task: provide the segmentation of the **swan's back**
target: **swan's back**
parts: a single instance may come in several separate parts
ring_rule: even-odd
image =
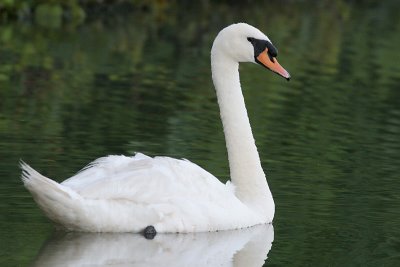
[[[151,203],[155,201],[154,197],[156,194],[158,199],[166,200],[176,198],[183,198],[200,196],[204,198],[206,188],[214,193],[209,195],[209,201],[218,201],[219,196],[223,197],[227,194],[233,194],[233,187],[222,183],[211,174],[195,164],[187,160],[180,160],[168,157],[156,157],[152,158],[138,152],[135,156],[131,157],[114,155],[100,158],[90,164],[79,173],[61,183],[61,184],[70,188],[86,198],[94,199],[98,198],[107,199],[124,199],[128,200],[132,199],[136,202]]]

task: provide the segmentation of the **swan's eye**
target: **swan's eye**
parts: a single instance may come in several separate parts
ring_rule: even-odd
[[[274,60],[274,56],[272,54],[269,49],[268,49],[267,53],[269,58],[272,62],[276,62]]]
[[[277,49],[270,42],[266,41],[267,43],[266,42],[266,46],[268,49],[268,54],[273,57],[277,57],[278,53]]]
[[[274,62],[274,57],[277,57],[278,52],[276,48],[273,46],[271,42],[267,40],[257,39],[252,37],[248,37],[247,40],[253,45],[254,49],[254,55],[256,59],[260,54],[261,53],[265,51],[265,49],[268,49],[268,55],[271,61]]]

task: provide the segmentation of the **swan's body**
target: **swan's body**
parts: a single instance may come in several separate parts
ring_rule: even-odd
[[[275,61],[276,50],[264,34],[250,25],[242,23],[231,25],[220,32],[214,42],[211,54],[212,71],[223,123],[228,152],[232,183],[223,184],[216,177],[190,161],[163,157],[152,158],[139,153],[132,157],[118,156],[110,156],[98,159],[76,175],[59,184],[41,175],[26,164],[21,164],[23,171],[23,180],[26,187],[32,194],[37,203],[51,220],[69,230],[97,232],[141,232],[146,226],[153,225],[158,232],[189,232],[234,229],[272,222],[275,208],[273,199],[264,174],[251,130],[240,85],[238,68],[239,62],[258,62],[288,79],[290,75]]]
[[[257,224],[265,221],[237,198],[232,185],[222,183],[212,175],[197,165],[185,160],[179,160],[167,157],[158,157],[152,158],[139,153],[135,157],[115,156],[110,156],[98,159],[83,171],[59,184],[42,176],[23,164],[24,169],[30,176],[25,182],[38,204],[50,219],[68,229],[82,231],[119,232],[141,232],[147,225],[152,225],[160,232],[183,232],[210,231],[224,229],[232,229]]]

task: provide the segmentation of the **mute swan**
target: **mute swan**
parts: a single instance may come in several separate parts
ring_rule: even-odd
[[[223,184],[216,177],[192,162],[166,157],[156,157],[152,158],[140,153],[132,157],[110,155],[97,159],[75,175],[60,184],[43,176],[25,163],[21,161],[22,177],[25,186],[31,193],[38,205],[51,220],[61,227],[71,231],[104,232],[141,232],[145,229],[151,232],[196,232],[234,229],[272,222],[274,216],[275,206],[259,157],[252,133],[239,81],[239,62],[253,62],[261,65],[289,80],[291,75],[276,61],[277,51],[267,36],[257,29],[245,23],[237,23],[222,29],[214,41],[211,52],[212,77],[217,95],[226,142],[232,183]]]

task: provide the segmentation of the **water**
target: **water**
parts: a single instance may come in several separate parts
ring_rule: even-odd
[[[254,266],[260,266],[269,253],[266,266],[398,266],[400,262],[400,198],[398,193],[400,186],[400,54],[398,48],[400,41],[400,19],[397,14],[398,4],[388,1],[350,4],[339,1],[323,1],[319,4],[276,1],[268,4],[243,6],[222,4],[176,7],[161,11],[140,11],[119,16],[92,16],[81,26],[68,25],[55,29],[20,23],[12,23],[0,26],[0,242],[0,266],[60,266],[85,261],[85,256],[100,257],[92,251],[104,251],[96,245],[110,248],[103,258],[109,261],[125,259],[131,265],[141,262],[143,254],[112,254],[122,250],[121,244],[148,252],[154,244],[130,235],[103,236],[53,233],[52,225],[42,214],[20,182],[18,160],[23,159],[47,176],[62,181],[96,158],[109,154],[131,154],[138,151],[151,155],[164,155],[189,158],[225,181],[229,176],[224,140],[215,95],[210,77],[209,52],[213,38],[222,27],[235,21],[245,21],[258,27],[267,33],[279,50],[279,61],[293,76],[289,83],[255,65],[241,64],[241,78],[249,114],[262,161],[276,204],[276,214],[272,228],[256,246],[245,249],[246,232],[238,231],[228,237],[223,233],[212,235],[203,234],[200,241],[192,236],[167,236],[171,254],[152,258],[177,265],[191,257],[192,265],[201,265],[206,250],[217,266],[237,260],[233,252],[254,253]],[[75,249],[83,252],[74,258],[69,253]],[[184,243],[186,254],[176,254]],[[237,245],[230,247],[217,247],[226,242]]]
[[[266,255],[270,249],[273,238],[273,225],[260,225],[255,227],[234,231],[227,231],[207,233],[171,234],[158,235],[155,240],[150,241],[137,234],[104,234],[82,233],[55,233],[45,244],[34,261],[33,266],[57,266],[61,263],[65,266],[170,266],[226,266],[232,261],[245,263],[249,266],[261,266],[265,259]]]

